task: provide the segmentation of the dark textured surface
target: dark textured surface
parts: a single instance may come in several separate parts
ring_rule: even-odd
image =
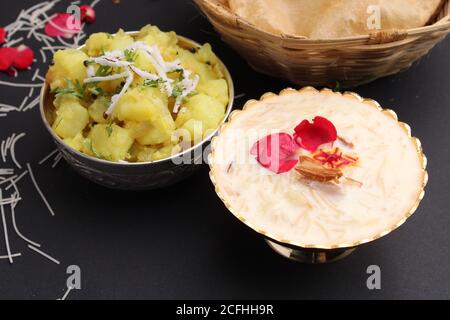
[[[61,260],[61,266],[54,265],[27,249],[25,243],[11,233],[12,250],[24,254],[11,265],[5,260],[0,260],[0,298],[54,299],[62,296],[65,290],[66,266],[76,264],[82,268],[82,290],[70,293],[69,299],[224,298],[295,298],[368,299],[450,298],[450,232],[449,194],[450,190],[450,130],[448,126],[450,115],[450,85],[448,81],[450,40],[447,39],[407,72],[380,80],[353,90],[363,96],[377,100],[384,106],[393,108],[401,119],[412,126],[414,135],[422,140],[429,162],[430,181],[425,198],[416,214],[401,228],[385,238],[364,246],[347,258],[337,263],[321,266],[307,266],[288,261],[272,252],[263,241],[229,214],[216,196],[209,180],[206,165],[198,174],[174,187],[158,191],[135,193],[111,191],[97,186],[79,177],[64,163],[51,170],[51,163],[38,167],[36,163],[55,147],[41,124],[37,108],[22,114],[15,113],[0,119],[0,141],[14,132],[26,131],[29,135],[16,146],[20,162],[34,165],[36,175],[57,216],[51,217],[27,177],[19,184],[24,198],[17,208],[18,223],[24,233],[43,244],[46,251]],[[150,22],[201,42],[210,42],[216,52],[228,66],[234,78],[237,94],[245,93],[246,97],[235,102],[238,108],[246,99],[257,98],[264,92],[280,90],[290,85],[279,80],[257,74],[215,34],[210,25],[189,1],[122,0],[121,5],[113,5],[110,0],[103,0],[97,7],[98,19],[86,32],[113,31],[120,27],[133,31]],[[10,23],[22,7],[28,7],[36,1],[0,1],[0,26]],[[382,272],[382,290],[374,292],[366,288],[366,268],[373,264],[380,265]],[[21,103],[24,91],[0,86],[1,103]],[[2,232],[0,243],[0,256],[5,253]],[[31,71],[20,76],[24,82]],[[1,74],[0,80],[9,79]]]

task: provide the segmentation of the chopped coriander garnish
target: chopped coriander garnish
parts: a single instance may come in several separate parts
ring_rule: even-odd
[[[135,50],[131,50],[127,49],[124,52],[124,54],[126,61],[130,62],[134,62],[136,60],[137,56],[137,52]]]
[[[99,67],[96,72],[96,77],[105,77],[111,75],[113,71],[113,68],[108,66],[99,66]]]
[[[183,87],[182,87],[180,82],[176,82],[173,87],[172,96],[172,97],[177,98],[183,94],[183,89],[184,91]]]
[[[63,88],[56,88],[50,92],[54,93],[57,96],[68,94],[72,95],[80,99],[81,99],[85,100],[86,98],[85,94],[86,86],[81,84],[77,79],[74,83],[72,80],[66,80],[67,87]]]
[[[104,93],[104,92],[102,88],[95,86],[91,87],[88,87],[88,91],[95,97],[97,97],[105,94]]]
[[[65,119],[61,118],[60,119],[56,124],[54,127],[54,129],[57,129],[61,123],[61,122]]]
[[[89,139],[87,140],[88,146],[93,155],[98,158],[104,160],[108,160],[108,159],[97,152],[93,146],[92,140]]]
[[[160,78],[156,80],[154,80],[146,79],[143,84],[143,86],[147,87],[151,87],[155,88],[159,86],[159,84],[166,82],[162,79]]]
[[[111,122],[107,125],[106,129],[108,136],[108,137],[112,137],[111,136],[113,132],[113,122]]]
[[[196,95],[199,93],[195,90],[191,92],[187,95],[187,97],[191,97]]]

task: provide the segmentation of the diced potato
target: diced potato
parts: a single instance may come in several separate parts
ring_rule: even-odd
[[[133,160],[140,162],[148,162],[155,161],[167,158],[172,156],[181,152],[181,147],[176,144],[168,144],[162,147],[150,146],[144,146],[136,142],[131,149],[130,152]]]
[[[216,55],[212,50],[211,46],[208,42],[201,47],[199,49],[196,53],[195,55],[198,61],[199,61],[206,64],[213,65],[218,64],[219,60]]]
[[[139,162],[149,162],[153,161],[153,155],[156,151],[158,147],[150,147],[144,146],[140,144],[136,141],[130,150],[131,158],[132,160]]]
[[[94,33],[89,37],[83,50],[88,55],[92,57],[96,57],[101,55],[102,52],[106,52],[111,50],[112,37],[110,34],[106,33]]]
[[[193,119],[191,119],[186,122],[185,122],[181,128],[181,130],[186,130],[189,134],[188,136],[190,136],[190,140],[198,143],[202,141],[204,132],[203,127],[203,122],[199,120]],[[183,136],[185,139],[186,135],[183,132]]]
[[[199,94],[190,98],[184,105],[186,109],[181,111],[178,115],[176,119],[176,123],[177,127],[181,127],[188,121],[192,119],[198,120],[203,122],[203,134],[209,129],[216,129],[225,116],[225,106],[216,99],[212,97],[208,96],[204,94]]]
[[[177,44],[178,40],[177,36],[175,32],[162,32],[159,28],[155,26],[148,25],[141,29],[139,35],[137,36],[137,40],[142,41],[146,43],[151,46],[156,45],[158,46],[164,58],[170,60],[168,61],[175,59],[178,49]]]
[[[186,50],[180,51],[178,56],[184,68],[192,71],[200,76],[200,84],[206,84],[210,81],[216,79],[216,76],[211,66],[203,63],[199,62],[194,54]]]
[[[155,108],[157,108],[164,103],[160,99],[144,94],[144,92],[136,89],[132,89],[125,93],[121,98],[117,104],[114,115],[121,121],[132,121],[141,122],[148,121],[152,120],[155,116]]]
[[[181,152],[182,148],[178,145],[174,145],[170,144],[168,145],[158,149],[157,151],[153,153],[152,158],[153,161],[156,161],[171,157]]]
[[[87,76],[86,68],[83,63],[89,58],[85,53],[79,50],[73,49],[64,49],[66,50],[61,50],[55,53],[54,58],[54,65],[51,66],[47,74],[46,79],[50,86],[52,90],[58,88],[65,87],[67,80],[78,81],[82,83]]]
[[[98,83],[97,86],[103,90],[103,92],[108,93],[112,95],[115,94],[118,88],[125,80],[125,78],[122,79],[121,79],[110,81],[106,81]]]
[[[63,94],[61,95],[57,95],[54,100],[53,104],[57,110],[62,105],[70,103],[77,103],[81,104],[80,99],[73,95],[69,94]]]
[[[212,50],[211,45],[207,43],[207,44],[203,45],[196,53],[195,55],[197,60],[204,64],[208,66],[210,66],[210,70],[213,72],[215,79],[220,79],[224,78],[223,66],[221,65],[219,60],[215,53]]]
[[[81,151],[82,152],[87,155],[94,157],[96,157],[96,156],[92,151],[92,142],[90,138],[85,138],[83,142],[82,148]]]
[[[155,145],[165,143],[172,141],[172,136],[176,129],[174,121],[171,115],[168,111],[160,110],[162,111],[160,116],[156,117],[154,121],[138,122],[132,122],[130,121],[126,122],[125,127],[133,131],[133,135],[140,144],[145,145]]]
[[[143,145],[154,145],[163,143],[169,141],[176,128],[172,116],[167,107],[168,105],[167,95],[163,93],[157,88],[148,88],[146,89],[133,89],[129,91],[120,99],[115,112],[115,116],[121,121],[125,121],[127,128],[131,129],[137,141]]]
[[[111,51],[118,50],[123,50],[132,45],[134,41],[132,36],[131,36],[126,33],[121,29],[113,36],[113,38],[111,42],[110,49]]]
[[[229,100],[228,85],[225,79],[218,79],[216,80],[211,80],[207,83],[205,83],[199,84],[196,90],[201,93],[203,93],[216,99],[221,102],[224,106],[228,105]]]
[[[150,61],[147,54],[142,50],[137,50],[136,54],[136,58],[134,62],[134,63],[136,67],[148,72],[155,74],[156,74],[156,69]]]
[[[88,137],[91,143],[91,153],[95,155],[96,157],[112,161],[125,160],[129,157],[129,151],[135,141],[130,130],[121,127],[115,124],[96,124],[91,130]]]
[[[47,73],[46,80],[57,94],[54,103],[56,114],[52,129],[71,147],[93,157],[114,161],[122,160],[142,162],[155,161],[169,157],[196,142],[203,140],[204,136],[217,128],[224,117],[229,98],[229,88],[224,76],[223,68],[209,43],[194,50],[184,50],[178,43],[178,36],[173,32],[163,32],[155,26],[148,25],[140,30],[139,35],[132,37],[120,29],[114,36],[107,33],[97,33],[90,36],[82,50],[69,49],[57,52],[54,58],[54,64]],[[164,60],[168,62],[179,59],[184,68],[200,78],[199,84],[191,94],[183,100],[179,111],[176,115],[173,110],[176,97],[180,90],[175,91],[174,95],[169,98],[164,85],[158,83],[153,87],[144,84],[145,80],[136,74],[130,87],[120,98],[111,117],[104,119],[104,114],[110,105],[112,97],[120,92],[126,79],[107,80],[85,86],[82,85],[87,76],[85,61],[99,56],[104,52],[125,50],[136,41],[140,41],[158,48]],[[140,48],[133,57],[133,62],[136,67],[153,74],[157,74],[157,70],[146,52]],[[168,72],[168,76],[176,85],[180,79],[180,70]],[[101,93],[95,96],[90,94],[94,85],[101,89]],[[122,73],[126,68],[113,67],[112,74]],[[99,64],[94,64],[94,72],[98,72]],[[97,74],[108,75],[109,71]]]
[[[111,100],[106,97],[102,96],[103,97],[99,97],[88,107],[88,111],[90,116],[94,122],[99,123],[106,123],[109,121],[108,120],[104,118],[104,114],[108,108]]]
[[[83,131],[89,122],[89,114],[87,110],[77,102],[70,101],[61,105],[56,112],[56,119],[53,124],[52,128],[60,137],[64,139],[69,138],[74,138],[78,134]]]
[[[225,78],[225,74],[224,67],[220,64],[218,63],[213,66],[212,70],[217,79],[220,79]]]
[[[164,143],[171,140],[172,135],[175,130],[175,125],[173,119],[165,117],[159,120],[152,122],[149,121],[145,122],[127,122],[126,127],[132,130],[134,136],[139,143],[143,145],[155,145],[159,144]]]
[[[64,139],[64,142],[68,144],[69,146],[78,151],[82,151],[83,149],[84,144],[85,140],[81,132],[80,132],[73,138],[68,138]]]
[[[145,87],[143,88],[137,89],[147,97],[152,100],[158,100],[162,102],[162,105],[165,105],[167,109],[168,101],[168,97],[166,92],[159,89],[160,88],[154,87]]]

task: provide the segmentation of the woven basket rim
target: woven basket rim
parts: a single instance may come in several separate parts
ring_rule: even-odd
[[[370,38],[370,34],[366,35],[358,35],[354,36],[324,39],[312,39],[297,35],[283,34],[276,34],[262,29],[244,19],[230,10],[222,4],[217,2],[216,0],[194,0],[200,5],[206,5],[217,10],[216,15],[220,15],[224,18],[234,21],[236,25],[244,26],[253,32],[258,33],[267,38],[271,38],[275,41],[279,41],[288,40],[295,41],[296,44],[329,44],[340,43],[357,42],[368,41]],[[433,24],[415,28],[406,29],[401,31],[406,33],[409,36],[420,36],[437,31],[448,29],[450,29],[450,9],[449,7],[447,14]],[[446,0],[441,7],[440,11],[444,9],[446,5],[450,6],[450,0]]]

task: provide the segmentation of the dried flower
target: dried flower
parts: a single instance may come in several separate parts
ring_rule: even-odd
[[[96,19],[96,13],[94,9],[91,6],[87,5],[83,5],[80,7],[81,13],[81,19],[82,21],[86,21],[88,23],[93,23]]]
[[[29,68],[33,64],[34,60],[34,52],[28,47],[24,45],[20,45],[18,48],[10,47],[0,48],[0,71],[5,71],[10,74],[14,74],[16,73],[14,68],[21,70]]]
[[[338,148],[328,151],[320,150],[313,155],[313,158],[318,161],[323,165],[332,168],[342,168],[342,167],[355,164],[358,160],[358,158],[354,156],[346,155]]]
[[[28,47],[24,45],[20,45],[17,49],[16,47],[16,52],[13,63],[13,67],[18,68],[16,69],[23,70],[28,68],[33,64],[34,58],[34,54],[33,50]]]
[[[47,23],[45,27],[45,32],[48,36],[53,37],[61,37],[70,38],[77,34],[81,29],[80,21],[73,15],[66,13],[58,13],[51,19]]]
[[[0,27],[0,45],[4,43],[5,42],[6,34],[6,30],[4,28]]]
[[[324,144],[336,141],[337,137],[337,131],[335,127],[332,122],[325,118],[319,116],[314,118],[312,124],[307,120],[302,121],[295,129],[294,139],[298,145],[304,149],[312,152],[316,151],[318,147]]]
[[[299,148],[295,143],[291,135],[283,133],[269,135],[255,143],[251,151],[252,155],[256,156],[257,161],[264,167],[278,174],[287,172],[293,169],[299,160],[294,158],[295,151]]]
[[[287,172],[294,168],[298,161],[295,157],[296,152],[301,148],[313,152],[321,145],[328,143],[333,142],[337,139],[337,131],[334,125],[328,119],[321,117],[315,117],[312,124],[307,120],[302,121],[296,128],[293,136],[287,133],[282,133],[270,135],[255,143],[250,153],[256,156],[258,162],[264,167],[278,174]]]

